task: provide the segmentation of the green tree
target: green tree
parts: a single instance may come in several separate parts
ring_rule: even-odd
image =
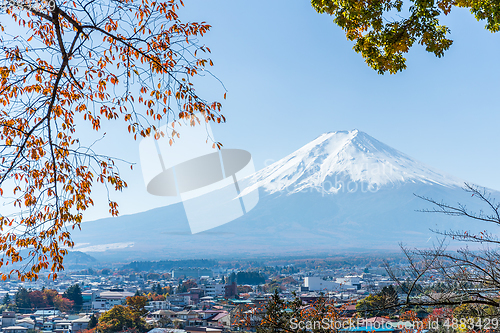
[[[28,312],[31,308],[31,304],[28,290],[22,287],[20,287],[17,292],[15,296],[15,303],[17,310],[23,313]]]
[[[234,282],[238,282],[236,281],[237,277],[236,275],[233,271],[228,277],[226,283],[227,284],[232,284]]]
[[[344,307],[339,306],[321,296],[313,303],[305,307],[300,297],[294,294],[292,300],[281,299],[277,289],[263,309],[256,308],[252,309],[253,317],[244,317],[243,322],[246,326],[250,326],[255,329],[257,333],[275,333],[280,332],[295,333],[293,332],[302,333],[310,332],[317,333],[329,333],[338,332],[337,327],[330,324],[326,325],[323,323],[333,323],[343,321],[342,316],[344,312]],[[314,322],[322,324],[321,325],[313,324]]]
[[[177,289],[177,293],[183,293],[188,291],[189,289],[198,287],[195,281],[193,280],[185,280]]]
[[[291,306],[284,300],[280,298],[278,290],[275,290],[271,298],[266,305],[262,319],[260,325],[258,325],[257,330],[258,333],[271,332],[278,332],[286,330],[290,325],[290,321],[292,317],[292,313],[283,311]],[[254,325],[256,323],[249,323]]]
[[[80,311],[83,305],[83,298],[81,289],[79,285],[80,284],[75,284],[71,286],[64,292],[63,297],[73,301],[73,310],[78,311]]]
[[[147,274],[147,279],[150,280],[156,281],[156,280],[160,279],[160,275],[159,273],[151,272]]]
[[[246,284],[255,285],[264,284],[265,282],[265,276],[264,276],[258,272],[238,272],[236,275],[236,280],[238,284]]]
[[[393,314],[398,311],[397,306],[399,303],[398,295],[396,289],[392,285],[387,287],[383,287],[381,291],[374,295],[370,295],[356,304],[356,310],[365,316],[385,316]]]
[[[93,313],[90,317],[90,319],[88,325],[88,329],[92,329],[96,327],[98,325],[98,321],[94,314]]]
[[[453,42],[449,37],[450,29],[441,23],[442,18],[454,9],[459,7],[469,9],[476,19],[486,21],[486,29],[492,32],[498,32],[500,28],[500,3],[496,1],[458,0],[439,0],[435,1],[397,0],[364,1],[352,0],[311,0],[312,6],[320,13],[325,13],[334,16],[334,22],[344,30],[348,40],[355,41],[354,50],[362,55],[368,65],[382,74],[386,72],[393,74],[406,68],[406,60],[404,56],[414,44],[419,44],[425,47],[426,51],[434,53],[438,57],[442,57],[449,48]]]
[[[156,287],[154,291],[157,295],[162,295],[166,292],[164,292],[164,288],[161,285],[161,283],[158,283],[157,282]]]
[[[152,288],[152,292],[158,294],[159,294],[158,291],[158,284],[153,284]]]
[[[5,305],[9,305],[11,302],[11,298],[9,294],[10,293],[6,293],[2,301],[2,304]]]

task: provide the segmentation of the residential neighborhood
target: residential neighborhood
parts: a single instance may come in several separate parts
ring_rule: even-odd
[[[2,300],[2,331],[8,333],[31,333],[37,331],[44,332],[67,333],[91,330],[104,323],[113,311],[124,308],[131,309],[141,323],[139,331],[158,333],[255,331],[266,314],[269,303],[278,300],[291,303],[299,299],[301,311],[314,309],[318,302],[324,301],[336,306],[338,318],[349,321],[350,329],[358,332],[364,329],[368,332],[373,325],[382,325],[387,332],[399,332],[402,324],[408,325],[395,313],[363,312],[363,304],[373,296],[389,290],[397,295],[403,292],[394,288],[395,283],[388,277],[384,268],[355,266],[335,268],[319,266],[315,268],[299,268],[289,265],[270,267],[259,270],[214,267],[199,269],[195,268],[149,271],[111,269],[76,271],[63,274],[56,280],[25,282],[10,280],[2,282],[0,294]],[[419,316],[426,311],[422,319],[432,314],[434,309],[420,310]],[[428,281],[430,286],[436,281]]]

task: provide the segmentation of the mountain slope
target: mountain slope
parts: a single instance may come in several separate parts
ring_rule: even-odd
[[[293,193],[312,188],[319,188],[326,193],[334,193],[347,190],[347,184],[351,182],[364,183],[367,190],[373,191],[383,186],[400,184],[409,182],[414,183],[435,184],[450,187],[462,186],[463,182],[457,179],[432,169],[364,133],[357,130],[346,132],[337,132],[325,133],[293,153],[258,172],[253,176],[254,187],[261,187],[267,192],[272,193],[283,191]]]
[[[340,250],[370,249],[391,250],[397,249],[399,242],[421,247],[431,245],[437,235],[430,230],[462,229],[475,231],[485,229],[484,225],[459,218],[433,214],[420,213],[415,211],[427,207],[426,202],[415,197],[413,193],[454,203],[461,202],[469,203],[471,199],[461,188],[461,181],[426,166],[364,133],[356,130],[324,134],[288,156],[253,175],[251,189],[259,187],[260,203],[247,214],[227,224],[192,236],[182,204],[178,204],[132,215],[84,223],[81,233],[75,233],[76,250],[89,253],[101,260],[124,260],[184,258],[247,257],[278,255],[330,254]],[[473,201],[469,208],[475,208]]]

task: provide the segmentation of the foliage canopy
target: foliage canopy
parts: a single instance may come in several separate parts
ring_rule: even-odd
[[[193,78],[204,74],[213,61],[199,56],[211,52],[208,47],[198,44],[197,38],[208,32],[211,26],[203,22],[183,22],[177,14],[183,0],[152,1],[146,0],[135,1],[77,0],[39,1],[40,6],[32,6],[30,2],[5,0],[6,11],[0,14],[0,196],[14,207],[16,212],[9,215],[0,214],[0,267],[20,262],[23,269],[13,268],[8,274],[0,273],[4,280],[14,274],[21,279],[37,279],[41,270],[50,268],[53,279],[63,267],[63,257],[72,246],[71,231],[80,228],[84,212],[94,204],[91,195],[93,184],[102,184],[109,191],[120,191],[128,186],[120,176],[115,159],[95,153],[91,145],[82,141],[82,128],[87,122],[94,131],[101,131],[108,121],[122,120],[124,128],[136,138],[149,136],[170,138],[170,143],[181,134],[174,128],[175,123],[182,120],[193,126],[203,122],[224,122],[220,102],[204,100],[198,95],[192,82]],[[108,196],[109,213],[118,215],[118,204]],[[158,130],[166,123],[167,132]]]
[[[415,43],[425,46],[426,51],[434,53],[438,57],[442,57],[453,43],[448,37],[450,29],[441,23],[443,16],[450,14],[454,8],[468,8],[476,19],[486,21],[486,29],[492,32],[498,32],[500,28],[500,5],[498,1],[444,0],[431,1],[413,0],[408,1],[398,0],[377,0],[373,1],[361,0],[311,0],[312,5],[317,12],[329,14],[334,17],[334,22],[344,30],[348,40],[355,41],[354,50],[362,55],[368,65],[382,74],[386,72],[393,74],[406,69],[406,60],[404,56]],[[405,16],[404,11],[408,11]]]

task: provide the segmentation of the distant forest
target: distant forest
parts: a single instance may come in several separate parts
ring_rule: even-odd
[[[214,260],[202,259],[191,259],[189,260],[173,260],[151,261],[135,261],[123,266],[123,269],[131,269],[138,272],[156,270],[161,271],[165,271],[180,268],[211,268],[218,265],[218,261]]]

